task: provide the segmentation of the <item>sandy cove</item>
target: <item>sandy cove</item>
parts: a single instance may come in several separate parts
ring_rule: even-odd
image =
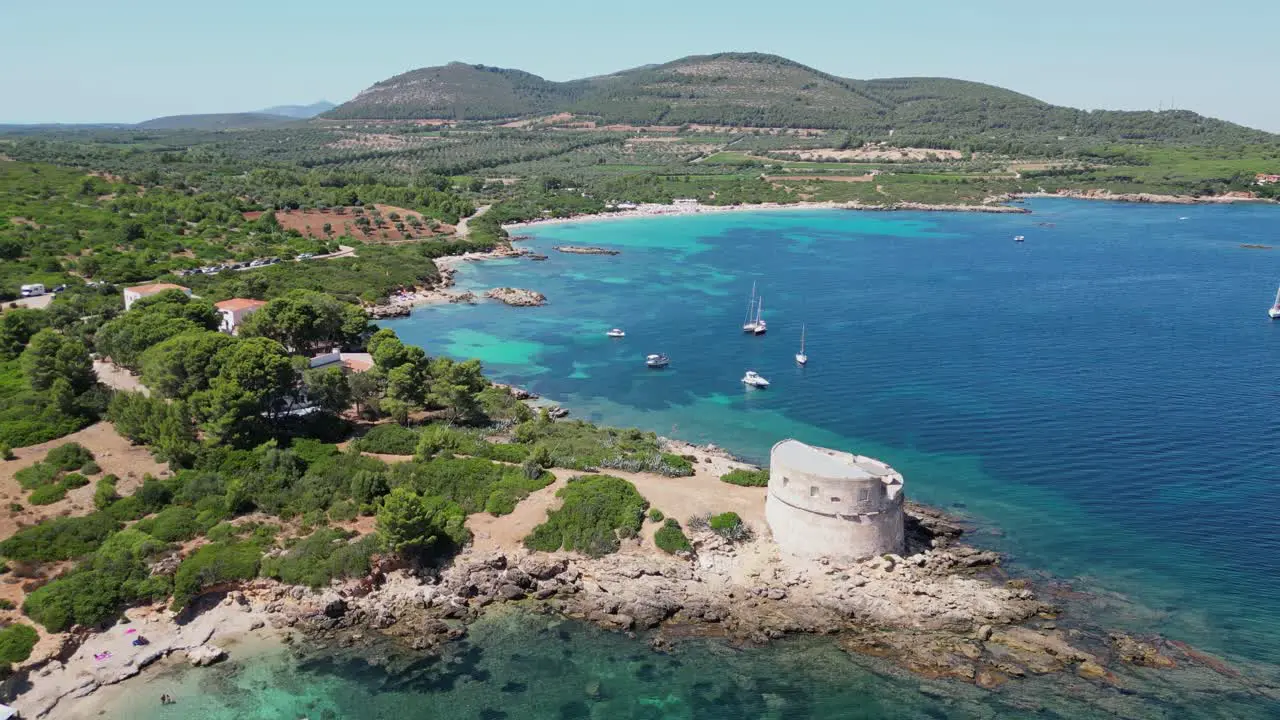
[[[725,471],[745,465],[719,449],[669,441],[667,449],[694,459],[695,476],[680,478],[610,471],[631,481],[653,506],[678,519],[735,510],[757,534],[747,542],[732,543],[709,531],[688,531],[694,552],[671,556],[655,548],[652,538],[661,523],[650,522],[616,554],[599,558],[524,550],[520,541],[560,503],[556,493],[577,471],[555,469],[556,482],[524,499],[508,516],[477,514],[467,518],[474,541],[442,569],[415,570],[384,563],[368,576],[315,591],[262,579],[204,594],[189,616],[175,615],[161,605],[130,609],[127,621],[100,633],[59,636],[62,644],[55,654],[23,664],[13,682],[31,685],[14,703],[27,717],[92,717],[98,705],[86,697],[101,687],[122,683],[168,655],[211,659],[253,652],[246,639],[277,641],[298,631],[327,647],[348,647],[389,667],[410,662],[467,633],[466,625],[488,610],[509,604],[534,612],[564,615],[630,634],[646,630],[649,646],[661,652],[689,635],[713,635],[735,643],[763,643],[791,633],[829,634],[847,651],[886,658],[904,668],[932,677],[948,677],[990,688],[1028,676],[1068,672],[1089,683],[1124,688],[1133,681],[1125,665],[1195,675],[1198,682],[1252,687],[1222,661],[1160,638],[1139,639],[1081,625],[1087,618],[1076,618],[1070,630],[1058,628],[1060,609],[1040,598],[1030,584],[1003,574],[999,555],[958,542],[964,530],[941,512],[908,503],[906,557],[890,554],[850,564],[784,558],[770,538],[764,518],[765,489],[733,486],[718,480]],[[132,647],[129,627],[148,637],[149,646]]]

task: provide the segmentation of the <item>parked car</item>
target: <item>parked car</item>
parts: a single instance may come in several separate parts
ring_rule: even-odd
[[[302,261],[310,259],[314,257],[314,253],[304,253],[297,256],[297,261]]]
[[[54,287],[52,290],[53,293],[61,293],[67,289],[67,284],[61,284]]]

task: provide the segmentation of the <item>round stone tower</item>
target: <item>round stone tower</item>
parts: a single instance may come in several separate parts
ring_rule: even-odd
[[[902,553],[904,549],[903,477],[888,465],[875,459],[808,445],[792,439],[776,443],[771,452],[766,515],[774,540],[785,553],[807,558],[826,557],[839,562],[850,562],[885,553]]]

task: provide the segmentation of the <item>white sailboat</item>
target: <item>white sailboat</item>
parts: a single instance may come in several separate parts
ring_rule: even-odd
[[[755,332],[757,322],[752,317],[752,313],[755,308],[756,302],[756,283],[753,282],[752,288],[746,315],[744,320],[743,329],[744,332]]]
[[[763,320],[762,315],[763,298],[761,296],[758,300],[756,306],[757,312],[753,330],[751,331],[756,335],[760,335],[767,332],[767,323]]]
[[[1278,288],[1276,298],[1272,307],[1268,311],[1269,317],[1272,319],[1280,318],[1280,290]]]
[[[805,352],[805,327],[802,323],[802,333],[800,351],[795,355],[795,359],[798,364],[803,366],[807,364],[808,358],[807,354]]]
[[[759,388],[767,388],[769,385],[769,381],[752,370],[748,370],[742,379],[743,383],[749,386]]]

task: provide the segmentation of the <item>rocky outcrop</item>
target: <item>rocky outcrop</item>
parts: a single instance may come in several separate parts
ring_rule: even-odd
[[[227,653],[225,650],[215,645],[207,644],[192,649],[187,652],[187,659],[192,666],[201,667],[211,665],[226,659]]]
[[[411,313],[411,309],[408,305],[400,304],[388,304],[386,305],[377,305],[366,307],[366,313],[370,318],[377,319],[382,319],[400,317],[408,317]]]
[[[621,254],[621,251],[599,247],[583,246],[555,246],[555,250],[562,253],[590,255],[608,255],[612,256]]]
[[[531,290],[516,288],[502,287],[489,290],[485,293],[485,297],[497,300],[511,306],[524,307],[545,305],[546,297],[541,293]]]

